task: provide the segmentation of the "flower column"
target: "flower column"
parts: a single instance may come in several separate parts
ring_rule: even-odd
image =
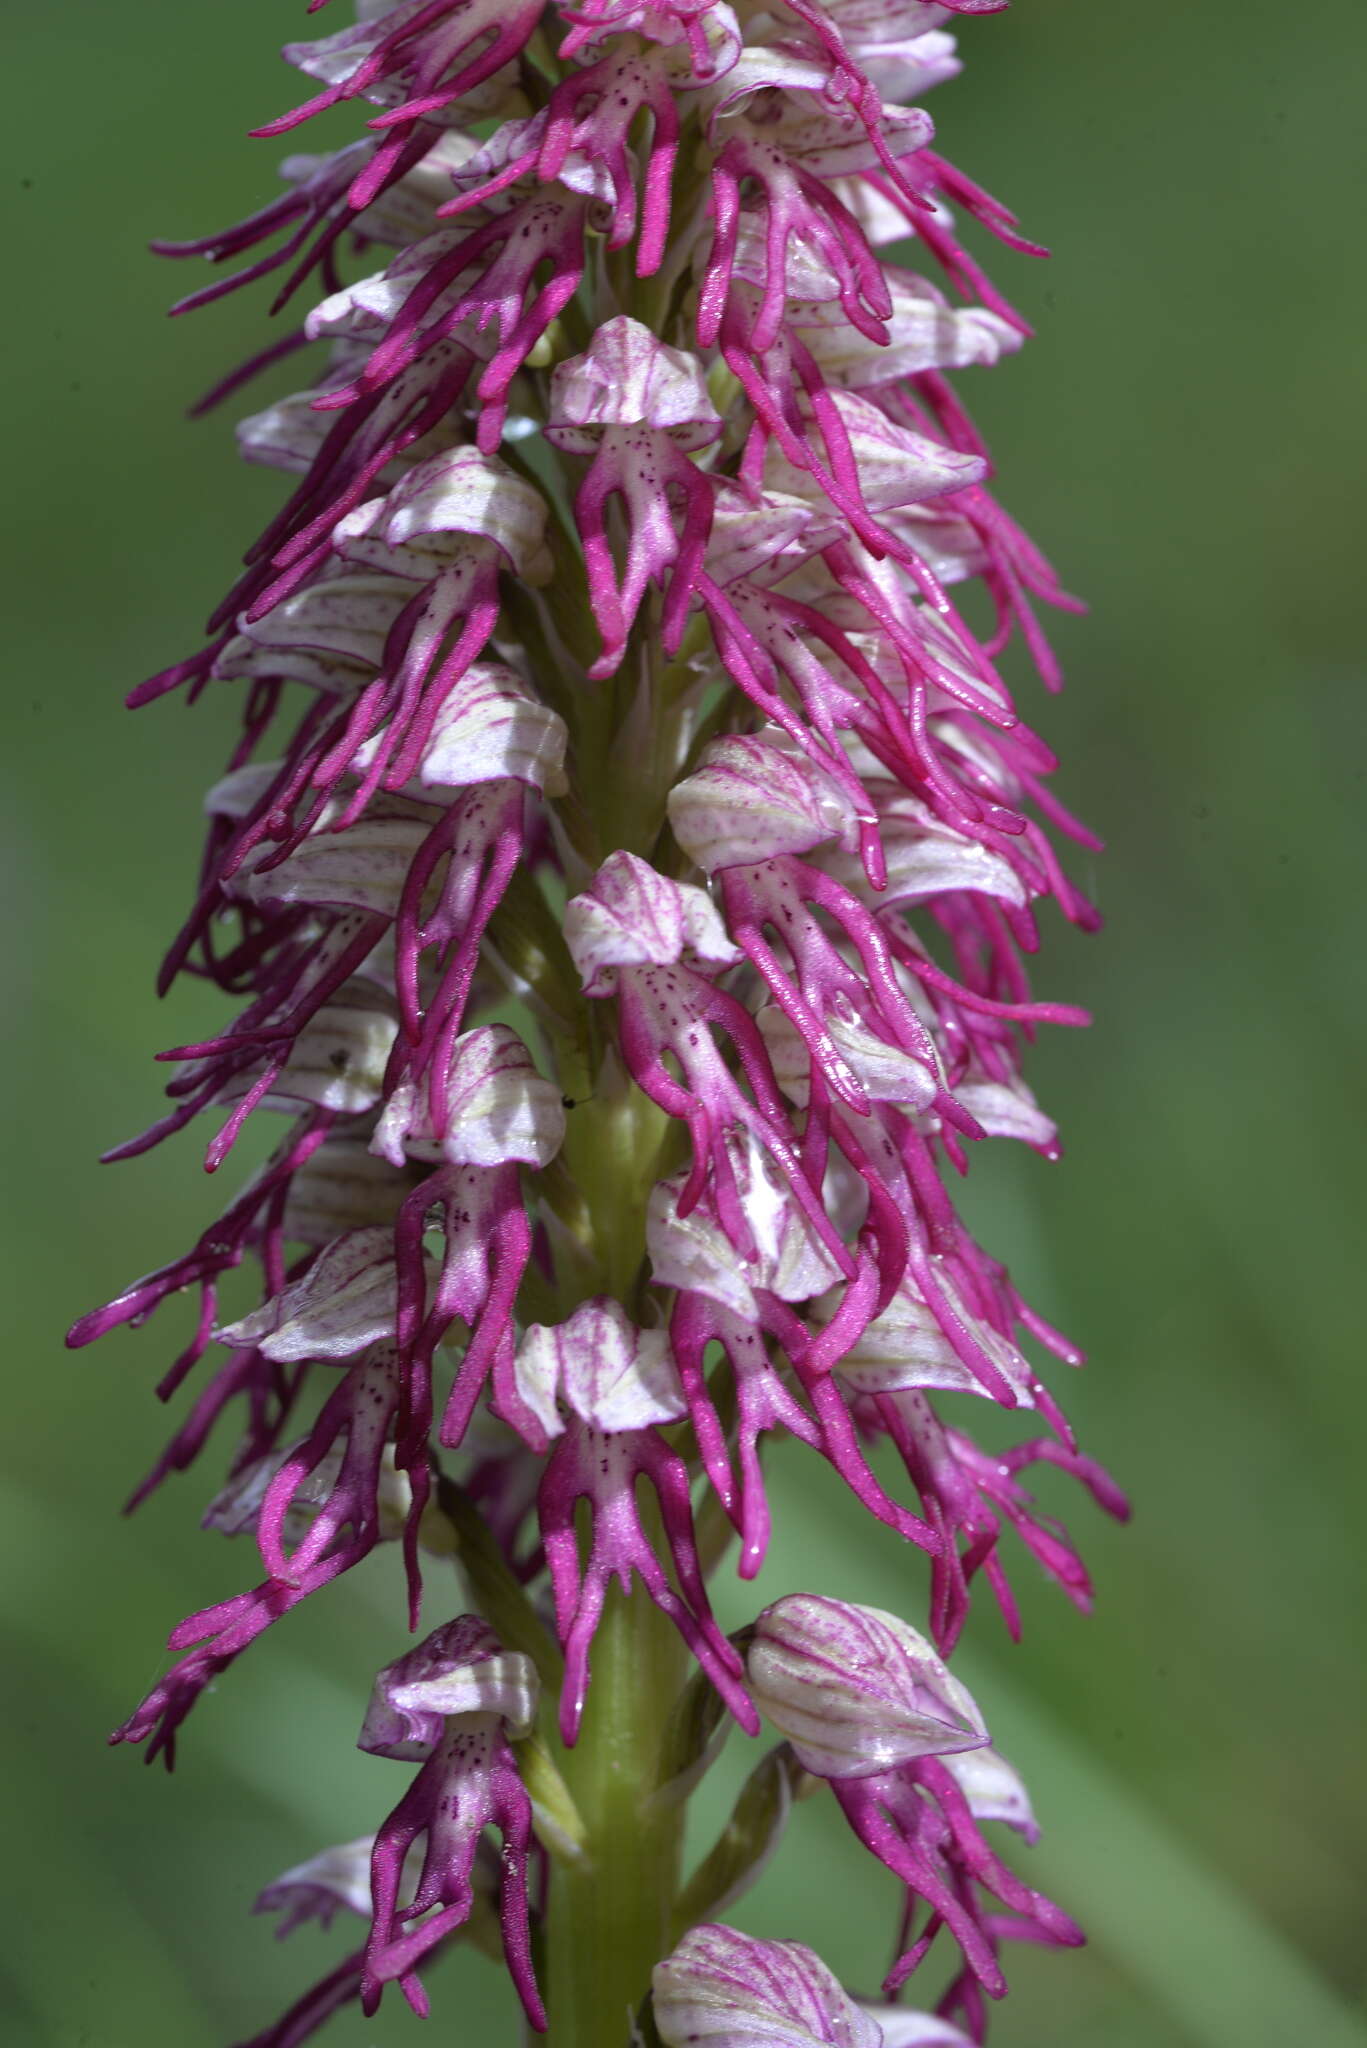
[[[225,1414],[241,1438],[207,1526],[255,1536],[264,1578],[173,1631],[174,1665],[117,1735],[167,1754],[200,1695],[264,1632],[392,1537],[403,1542],[414,1628],[428,1559],[457,1560],[469,1613],[438,1578],[439,1625],[380,1675],[361,1747],[421,1767],[373,1838],[305,1861],[263,1895],[296,1919],[359,1910],[367,1939],[259,2043],[292,2048],[351,1996],[372,2010],[389,1984],[425,2012],[424,1970],[458,1940],[503,1952],[529,2019],[561,2048],[621,2048],[636,2025],[682,2043],[703,2006],[718,2037],[855,2042],[980,2039],[1008,1936],[1068,1945],[1077,1929],[1000,1861],[979,1823],[1036,1831],[1023,1790],[945,1665],[981,1575],[1016,1628],[1000,1543],[1007,1523],[1080,1606],[1090,1586],[1062,1530],[1034,1513],[1021,1473],[1041,1460],[1069,1470],[1113,1513],[1125,1504],[1076,1441],[1022,1340],[1079,1363],[957,1218],[946,1181],[988,1137],[1059,1150],[1018,1064],[1038,1025],[1086,1020],[1028,990],[1039,900],[1093,925],[1051,835],[1091,841],[1047,789],[1053,756],[1017,713],[996,660],[1014,638],[1058,681],[1033,605],[1069,601],[988,489],[989,461],[947,375],[1015,349],[1025,330],[959,239],[956,214],[1023,248],[1009,215],[940,156],[919,96],[958,71],[948,4],[494,6],[489,0],[362,0],[357,23],[286,53],[321,89],[268,134],[350,101],[368,109],[361,136],[328,157],[289,157],[279,203],[182,253],[253,261],[187,305],[289,264],[277,305],[315,276],[323,295],[296,333],[224,385],[297,348],[321,351],[312,385],[243,423],[242,452],[298,479],[195,653],[134,694],[240,692],[244,734],[212,794],[199,890],[164,971],[204,975],[242,1006],[218,1036],[175,1050],[169,1112],[122,1157],[221,1109],[205,1164],[216,1172],[257,1109],[291,1119],[277,1150],[188,1251],[76,1325],[78,1344],[195,1287],[200,1314],[163,1394],[227,1349],[142,1491],[192,1464]],[[748,1944],[714,1923],[775,1847],[791,1797],[822,1784],[905,1891],[889,1997],[942,1929],[964,1954],[940,2020],[857,2009],[799,1944]],[[814,1451],[924,1564],[928,1635],[816,1588],[723,1637],[706,1586],[734,1534],[742,1578],[759,1572],[771,1537],[762,1458],[771,1437]],[[724,1835],[692,1874],[679,1869],[684,1803],[731,1727],[758,1736],[762,1711],[783,1739],[758,1759]],[[989,1457],[940,1400],[1033,1410],[1039,1433]],[[224,1320],[218,1290],[244,1260],[261,1271],[258,1302]],[[907,240],[964,303],[882,255]],[[890,1492],[866,1452],[889,1437],[910,1482]],[[993,624],[975,637],[952,593],[975,579]]]

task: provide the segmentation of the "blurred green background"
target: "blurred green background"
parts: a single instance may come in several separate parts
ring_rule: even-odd
[[[1046,1836],[1026,1864],[1092,1931],[1081,1957],[1020,1956],[997,2048],[1341,2048],[1367,2040],[1362,2010],[1361,1351],[1362,929],[1357,925],[1364,763],[1360,522],[1364,466],[1361,10],[1356,0],[1158,10],[1080,0],[1020,0],[1011,15],[965,28],[968,74],[935,99],[943,144],[1055,247],[1047,268],[997,253],[994,273],[1038,322],[1039,341],[996,375],[963,380],[1000,457],[1003,493],[1094,607],[1058,633],[1072,685],[1060,703],[1027,703],[1065,759],[1061,788],[1110,839],[1092,879],[1109,922],[1095,942],[1050,929],[1047,991],[1094,1006],[1098,1027],[1042,1046],[1033,1076],[1070,1140],[1064,1162],[991,1157],[977,1167],[973,1211],[1040,1305],[1087,1345],[1094,1364],[1064,1391],[1086,1443],[1133,1491],[1138,1516],[1126,1531],[1058,1495],[1096,1571],[1099,1612],[1084,1622],[1022,1568],[1027,1641],[1014,1650],[981,1605],[963,1661],[1005,1749],[1031,1777]],[[237,700],[124,714],[121,691],[186,648],[280,484],[234,464],[227,417],[187,427],[181,408],[259,336],[259,296],[168,326],[161,313],[185,277],[143,254],[147,238],[213,228],[272,194],[276,146],[242,139],[292,92],[273,48],[308,27],[285,0],[188,9],[182,0],[66,1],[8,21],[9,692],[6,1030],[13,1284],[4,1476],[5,1758],[13,1843],[1,1869],[8,2041],[25,2048],[223,2048],[326,1966],[341,1942],[307,1929],[281,1948],[245,1916],[257,1884],[319,1845],[363,1830],[396,1787],[352,1748],[368,1671],[396,1651],[387,1564],[288,1623],[199,1709],[174,1781],[102,1740],[159,1669],[163,1632],[186,1609],[245,1583],[246,1554],[195,1529],[205,1484],[175,1483],[130,1525],[117,1512],[166,1427],[150,1390],[176,1336],[172,1318],[76,1357],[59,1348],[66,1320],[183,1245],[211,1210],[191,1144],[105,1171],[94,1154],[149,1119],[158,1079],[148,1055],[219,1014],[190,996],[154,1003],[153,965],[187,898],[200,790],[217,772]],[[757,1931],[812,1940],[853,1983],[872,1988],[888,1943],[888,1893],[824,1807],[808,1807],[744,1915]],[[921,1571],[796,1457],[780,1482],[790,1533],[761,1590],[806,1584],[916,1612]],[[428,2033],[396,2007],[335,2025],[335,2047],[516,2038],[498,1973],[464,1956],[438,1977]]]

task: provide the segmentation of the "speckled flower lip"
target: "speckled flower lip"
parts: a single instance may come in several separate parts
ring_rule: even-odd
[[[219,1172],[258,1110],[285,1119],[279,1143],[183,1252],[74,1326],[75,1345],[197,1293],[193,1333],[158,1388],[193,1404],[135,1499],[221,1443],[206,1529],[255,1540],[258,1581],[177,1625],[171,1666],[114,1736],[171,1760],[185,1719],[255,1639],[388,1541],[402,1547],[413,1646],[356,1686],[363,1751],[411,1767],[407,1789],[361,1840],[318,1848],[260,1894],[288,1927],[355,1915],[362,1941],[252,2047],[293,2048],[352,1999],[372,2013],[390,1984],[425,2014],[427,1974],[460,1943],[504,1956],[530,2025],[564,2048],[622,2043],[931,2048],[981,2041],[1007,1941],[1075,1944],[1075,1923],[1001,1860],[984,1827],[1039,1833],[1027,1792],[948,1664],[980,1577],[1017,1633],[1003,1537],[1008,1528],[1079,1607],[1091,1599],[1085,1567],[1022,1476],[1053,1464],[1117,1516],[1125,1500],[1072,1437],[1040,1358],[1081,1363],[955,1214],[948,1183],[988,1139],[1060,1150],[1019,1064],[1038,1027],[1088,1021],[1028,987],[1041,901],[1094,928],[1055,841],[1097,844],[1048,790],[1054,756],[1017,709],[999,660],[1022,649],[1050,689],[1061,680],[1037,608],[1074,605],[991,491],[992,465],[949,376],[999,363],[1029,332],[970,253],[983,234],[1035,255],[1008,212],[947,161],[921,99],[961,69],[950,24],[999,0],[358,1],[355,21],[285,50],[312,96],[257,133],[280,137],[323,110],[354,112],[355,139],[282,164],[283,196],[237,227],[162,252],[230,266],[177,311],[268,276],[288,331],[209,395],[215,404],[287,359],[310,380],[240,423],[241,455],[287,474],[290,494],[209,623],[206,646],[134,690],[132,703],[225,691],[242,705],[242,737],[209,797],[199,882],[162,974],[207,979],[238,1007],[215,1035],[171,1050],[166,1113],[113,1159],[208,1119],[205,1167]],[[718,1922],[777,1846],[793,1798],[828,1795],[903,1891],[882,2006],[857,2003],[799,1941],[760,1942]],[[906,1552],[926,1631],[823,1586],[785,1596],[728,1636],[708,1590],[733,1541],[742,1581],[761,1570],[772,1539],[763,1457],[784,1438],[821,1458]],[[770,1730],[718,1845],[683,1872],[684,1807],[729,1734],[760,1743]],[[934,2015],[901,2006],[901,1988],[941,1930],[961,1959]],[[952,1404],[1028,1410],[1032,1434],[1009,1450],[980,1448]]]

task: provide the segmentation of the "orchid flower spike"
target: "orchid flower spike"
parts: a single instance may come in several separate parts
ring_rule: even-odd
[[[191,1317],[157,1392],[189,1402],[134,1500],[211,1455],[203,1523],[258,1554],[242,1588],[174,1626],[169,1667],[116,1733],[170,1763],[191,1715],[231,1713],[236,1661],[307,1600],[346,1616],[334,1586],[388,1542],[403,1553],[407,1626],[428,1631],[375,1679],[360,1747],[410,1767],[408,1787],[364,1840],[304,1858],[260,1896],[283,1923],[360,1921],[358,1944],[254,2044],[294,2048],[351,2000],[371,2012],[389,1985],[425,2012],[434,1968],[459,1945],[503,1958],[530,2022],[570,2048],[618,2037],[731,2048],[953,2048],[980,2039],[1008,1937],[1069,1945],[1079,1930],[1003,1862],[983,1828],[1038,1832],[1027,1794],[947,1660],[983,1584],[1017,1632],[1009,1531],[1080,1608],[1092,1592],[1074,1543],[1025,1490],[1028,1467],[1056,1465],[1114,1516],[1125,1499],[1076,1441],[1055,1395],[1056,1363],[1081,1363],[955,1211],[953,1180],[1003,1139],[1056,1159],[1059,1133],[1022,1071],[1037,1029],[1088,1021],[1028,981],[1045,898],[1084,930],[1098,922],[1064,856],[1097,843],[1049,790],[1054,758],[1003,670],[1022,651],[1049,689],[1061,680],[1040,613],[1076,606],[994,494],[991,463],[953,381],[1008,359],[1030,331],[970,251],[978,232],[1035,255],[1010,213],[944,156],[926,100],[961,70],[954,28],[1002,0],[357,0],[355,15],[285,49],[302,98],[257,131],[278,138],[330,113],[334,147],[284,158],[280,196],[243,222],[161,252],[226,266],[184,309],[267,278],[287,329],[209,394],[214,405],[286,359],[296,383],[238,427],[243,458],[285,474],[280,503],[191,653],[133,691],[133,704],[215,693],[239,706],[242,731],[204,804],[204,850],[159,986],[192,975],[228,999],[222,1022],[166,1053],[164,1108],[115,1160],[197,1125],[208,1172],[226,1169],[248,1121],[276,1118],[276,1139],[156,1268],[74,1325],[75,1346],[187,1296]],[[777,1848],[794,1797],[822,1793],[903,1888],[889,2001],[943,1928],[963,1959],[937,2014],[859,2004],[799,1941],[756,1942],[717,1921]],[[729,1637],[708,1589],[734,1538],[740,1578],[759,1573],[774,1537],[764,1460],[781,1443],[830,1465],[925,1590],[917,1625],[819,1588],[788,1595]],[[770,1727],[717,1845],[682,1874],[685,1804],[732,1729],[753,1741]],[[1030,1412],[1015,1448],[983,1450],[955,1403]]]

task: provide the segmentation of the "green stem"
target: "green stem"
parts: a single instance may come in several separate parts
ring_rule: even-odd
[[[685,1799],[659,1795],[666,1738],[687,1676],[689,1657],[677,1632],[636,1581],[628,1593],[612,1585],[593,1640],[591,1680],[578,1741],[570,1750],[548,1733],[547,1748],[578,1824],[577,1856],[550,1858],[541,1972],[549,2022],[546,2048],[628,2048],[656,1964],[668,1954],[680,1887]],[[673,1169],[682,1133],[629,1079],[596,1004],[589,1003],[580,1030],[566,1030],[555,1044],[559,1082],[573,1106],[556,1179],[545,1179],[563,1234],[555,1278],[563,1315],[588,1293],[609,1291],[636,1317],[647,1271],[644,1219],[652,1184]],[[696,680],[690,658],[707,643],[694,632],[671,665],[660,646],[660,600],[654,594],[642,608],[616,676],[576,693],[566,712],[571,728],[579,805],[561,804],[561,817],[573,845],[589,866],[621,848],[651,858],[665,825],[665,800],[680,765]],[[585,671],[594,662],[582,559],[558,536],[557,574],[542,599],[566,648]],[[673,273],[653,287],[638,285],[627,263],[606,277],[614,304],[660,325],[680,283]],[[691,205],[704,168],[692,146],[691,126],[674,197],[682,208]],[[658,1507],[637,1503],[647,1538],[660,1534]]]
[[[584,1293],[607,1292],[622,1302],[630,1315],[640,1315],[639,1297],[646,1253],[645,1214],[654,1181],[675,1168],[677,1139],[669,1118],[632,1084],[615,1052],[600,1057],[590,1092],[569,1114],[567,1135],[561,1158],[567,1183],[574,1195],[584,1263],[582,1275],[567,1274],[576,1289],[562,1310],[567,1315]],[[568,1093],[574,1093],[568,1063],[562,1063],[560,1080]]]
[[[628,2048],[634,2016],[648,1992],[653,1965],[668,1953],[671,1916],[679,1885],[683,1806],[650,1801],[658,1776],[661,1735],[684,1677],[685,1653],[675,1630],[637,1585],[629,1597],[612,1588],[594,1641],[592,1682],[579,1740],[574,1749],[557,1753],[557,1762],[585,1827],[586,1853],[579,1864],[553,1864],[548,1901],[545,1982],[549,2019],[548,2048]]]

